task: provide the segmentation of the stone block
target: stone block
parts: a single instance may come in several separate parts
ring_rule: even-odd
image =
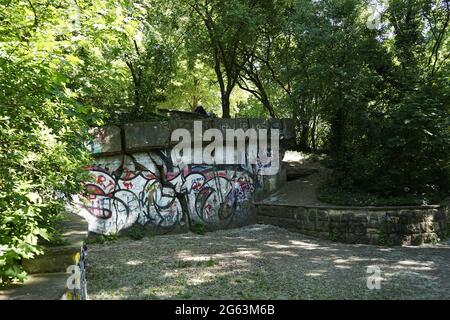
[[[202,136],[205,130],[209,129],[210,128],[212,124],[212,120],[208,119],[191,120],[179,119],[181,120],[176,119],[178,120],[170,120],[169,122],[170,136],[174,130],[179,129],[187,129],[191,136],[192,142],[197,141],[202,141]],[[194,123],[200,123],[201,125],[201,130],[197,132],[201,134],[198,137],[194,135]],[[178,141],[171,141],[169,137],[170,143],[172,145],[174,145],[178,143]]]
[[[351,221],[351,220],[353,217],[353,213],[345,212],[340,215],[340,221],[343,222],[347,222]]]
[[[248,118],[249,126],[250,127],[256,129],[256,130],[265,129],[267,130],[269,127],[268,123],[265,119],[257,118],[250,118],[249,120]]]
[[[367,243],[372,244],[379,244],[379,237],[380,237],[378,233],[369,233],[366,235],[367,239]]]
[[[234,136],[227,135],[226,132],[227,129],[231,129],[235,130],[237,129],[241,129],[245,131],[250,128],[249,122],[248,119],[228,119],[214,118],[212,121],[212,128],[220,129],[224,136],[224,141],[232,140],[236,140]]]
[[[355,235],[351,233],[349,233],[345,235],[345,242],[348,243],[352,244],[357,243],[358,237]]]
[[[75,264],[74,257],[81,252],[81,247],[78,243],[73,245],[60,247],[54,247],[46,248],[43,255],[37,257],[33,259],[27,259],[23,260],[22,265],[25,271],[30,274],[41,273],[65,272],[69,266]]]
[[[361,236],[366,234],[366,227],[364,224],[360,223],[352,223],[349,227],[349,231],[354,234],[358,236]]]
[[[347,237],[346,233],[337,232],[335,236],[336,241],[341,242],[342,242],[346,243],[347,241]]]
[[[274,216],[278,217],[291,219],[295,219],[294,214],[294,208],[281,206],[273,206],[274,210]]]
[[[424,234],[412,234],[411,237],[411,245],[419,245],[423,244],[425,239],[426,239],[426,235]]]
[[[347,233],[349,228],[348,227],[348,223],[342,223],[342,222],[337,225],[336,229],[339,234],[343,234]]]
[[[330,225],[328,221],[317,221],[316,224],[316,230],[322,232],[328,232],[330,228]]]
[[[120,128],[116,126],[107,126],[103,127],[99,127],[91,128],[89,132],[93,139],[89,142],[87,147],[94,156],[119,154],[122,152],[121,135]]]
[[[257,214],[259,215],[275,217],[277,216],[278,209],[279,207],[271,205],[258,205],[257,208]]]
[[[311,208],[307,210],[307,212],[306,216],[308,221],[314,223],[315,223],[317,216],[317,210],[312,208]]]
[[[410,223],[405,226],[405,230],[404,230],[406,234],[411,234],[420,233],[420,228],[419,224],[414,224]]]
[[[380,224],[380,223],[378,219],[374,219],[370,218],[367,223],[367,227],[372,228],[379,228]]]
[[[436,210],[436,212],[434,214],[434,220],[441,221],[446,219],[445,212],[444,214],[443,210]]]
[[[314,222],[310,222],[306,221],[308,222],[304,222],[303,227],[305,230],[310,231],[314,231],[315,229],[315,224]]]
[[[329,232],[317,232],[316,231],[315,236],[319,238],[328,240],[330,239],[330,235]]]
[[[126,152],[140,151],[152,149],[164,148],[168,147],[171,133],[170,128],[167,121],[160,122],[150,122],[132,123],[126,124],[124,128],[125,135]]]
[[[329,215],[327,211],[325,210],[318,209],[317,212],[317,220],[322,221],[329,221]]]
[[[340,214],[336,213],[330,213],[329,216],[331,222],[339,222],[340,220]]]
[[[297,207],[296,209],[295,207],[295,212],[296,218],[297,220],[301,220],[303,221],[307,219],[307,209],[306,209],[302,207]]]

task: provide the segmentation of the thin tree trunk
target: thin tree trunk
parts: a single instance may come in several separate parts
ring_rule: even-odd
[[[303,123],[302,121],[301,126],[301,133],[300,140],[299,144],[300,150],[305,151],[309,151],[308,139],[309,135],[310,128],[308,123]]]
[[[225,92],[221,95],[222,109],[222,118],[230,118],[230,93],[226,92]]]
[[[317,152],[316,141],[316,131],[317,119],[317,115],[314,115],[313,120],[313,125],[311,131],[311,144],[313,152],[315,153]]]

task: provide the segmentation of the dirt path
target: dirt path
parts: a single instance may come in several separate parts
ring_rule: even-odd
[[[218,231],[204,235],[186,234],[154,237],[136,241],[123,239],[104,245],[90,245],[88,260],[88,294],[91,299],[174,299],[180,298],[195,299],[361,299],[450,299],[450,242],[418,247],[394,247],[390,248],[364,245],[348,245],[313,239],[277,227],[262,225],[252,225],[244,228]],[[367,285],[367,266],[378,266],[381,272],[381,290],[368,290]]]
[[[325,179],[325,175],[324,171],[319,171],[319,173],[315,173],[308,176],[287,182],[282,188],[263,200],[261,203],[282,205],[287,204],[298,206],[328,205],[323,203],[317,199],[317,190],[321,183]]]
[[[287,151],[283,160],[286,166],[291,166],[305,172],[315,170],[316,172],[287,182],[284,186],[270,196],[263,200],[261,203],[276,204],[282,205],[287,204],[300,206],[323,205],[327,205],[317,199],[317,192],[318,188],[325,179],[329,173],[329,169],[327,169],[322,166],[309,155],[304,154],[300,152]]]

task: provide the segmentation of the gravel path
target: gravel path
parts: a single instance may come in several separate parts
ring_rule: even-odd
[[[87,271],[88,280],[88,292],[90,299],[406,299],[450,299],[450,242],[416,247],[382,247],[366,245],[349,245],[314,239],[273,226],[254,225],[243,228],[213,232],[205,235],[187,234],[160,236],[135,241],[124,239],[105,244],[90,244]],[[372,291],[367,288],[367,266],[378,266],[381,271],[381,289]]]

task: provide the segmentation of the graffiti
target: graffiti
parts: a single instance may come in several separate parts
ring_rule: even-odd
[[[164,152],[135,154],[127,157],[125,163],[117,157],[109,161],[100,159],[95,166],[88,168],[91,175],[91,180],[85,184],[85,193],[78,198],[78,204],[81,209],[80,213],[88,221],[90,231],[103,234],[114,233],[127,228],[136,223],[147,225],[164,232],[185,224],[187,219],[194,222],[199,221],[205,224],[225,226],[246,213],[246,207],[253,193],[259,184],[256,172],[256,166],[234,165],[207,166],[203,165],[187,165],[181,168],[174,166]],[[182,202],[186,202],[187,212],[183,213]]]

